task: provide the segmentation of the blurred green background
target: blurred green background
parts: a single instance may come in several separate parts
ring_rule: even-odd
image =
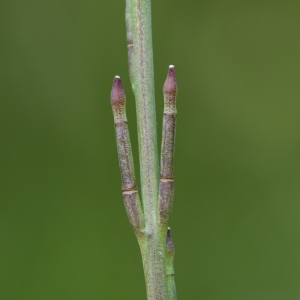
[[[153,32],[158,133],[160,140],[162,113],[162,88],[169,64],[176,65],[179,88],[176,157],[176,187],[174,207],[170,222],[176,249],[176,281],[179,299],[232,300],[300,300],[300,141],[299,137],[300,115],[300,1],[175,0],[153,1]],[[136,162],[138,168],[135,108],[128,76],[124,17],[125,1],[79,0],[1,0],[0,5],[0,281],[0,300],[47,300],[146,299],[142,266],[138,246],[123,206],[112,115],[109,96],[113,77],[117,74],[123,78],[128,100],[128,116]]]

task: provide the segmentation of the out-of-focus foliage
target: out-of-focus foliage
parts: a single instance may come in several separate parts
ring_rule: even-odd
[[[162,87],[169,63],[176,65],[179,88],[175,175],[176,183],[174,207],[170,222],[176,248],[175,271],[179,299],[231,300],[298,300],[300,296],[300,85],[300,2],[291,0],[205,1],[153,0],[153,30],[158,133],[161,138],[162,102]],[[0,4],[0,280],[0,300],[48,300],[145,299],[143,272],[138,246],[123,208],[112,115],[109,100],[112,79],[117,74],[122,77],[127,93],[128,103],[127,108],[136,161],[138,167],[134,101],[128,78],[124,12],[124,1],[2,0]]]

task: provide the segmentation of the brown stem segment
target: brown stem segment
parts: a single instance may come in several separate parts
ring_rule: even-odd
[[[159,191],[159,204],[158,208],[159,214],[159,224],[163,225],[167,224],[168,219],[172,208],[174,189],[173,168],[175,144],[176,117],[177,115],[176,105],[177,85],[175,73],[175,69],[172,64],[169,68],[167,78],[163,87],[164,99],[163,129],[162,137],[161,158],[160,186]]]
[[[137,190],[133,191],[124,191],[123,193],[123,197],[124,203],[128,218],[137,236],[144,234],[145,227],[145,223],[144,216],[142,209],[141,204]]]
[[[136,187],[134,167],[132,152],[126,114],[126,98],[120,77],[116,76],[114,79],[111,94],[111,102],[114,118],[115,130],[120,169],[122,180],[122,187],[124,204],[126,209],[129,220],[136,233],[144,230],[145,222],[140,200]]]

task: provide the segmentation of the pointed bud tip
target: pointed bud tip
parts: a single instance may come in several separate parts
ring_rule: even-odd
[[[167,238],[171,238],[171,229],[172,228],[168,227],[167,232]]]
[[[125,103],[125,94],[124,90],[120,76],[115,76],[113,82],[111,93],[111,104],[114,105],[119,105]]]
[[[171,235],[171,229],[172,228],[168,227],[167,234],[166,242],[167,250],[170,254],[171,253],[173,252],[174,254],[174,246]]]
[[[175,79],[175,69],[174,65],[170,65],[169,68],[168,73],[168,77],[174,77]]]
[[[121,84],[122,86],[122,84],[120,76],[116,75],[114,78],[113,82],[113,86],[117,84]]]
[[[164,84],[163,91],[165,94],[169,94],[176,95],[177,89],[177,84],[176,80],[175,69],[174,65],[170,65],[168,70],[168,74],[166,80]]]

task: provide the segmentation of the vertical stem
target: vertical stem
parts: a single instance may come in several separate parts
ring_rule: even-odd
[[[132,73],[135,97],[136,101],[137,119],[139,143],[140,166],[142,191],[142,195],[147,223],[152,224],[156,222],[155,209],[157,200],[158,188],[158,153],[157,148],[156,123],[154,89],[154,78],[153,63],[152,42],[151,19],[151,0],[132,0],[132,13],[133,23],[132,41],[133,45],[132,58]]]
[[[116,76],[114,79],[111,94],[111,102],[114,118],[115,129],[118,153],[122,182],[122,190],[124,203],[129,220],[139,240],[144,235],[145,225],[144,215],[136,186],[135,177],[133,158],[127,121],[126,112],[126,98],[120,77]]]
[[[167,286],[167,293],[168,295],[167,300],[176,300],[177,298],[175,282],[174,277],[175,276],[174,269],[174,262],[175,250],[173,242],[171,236],[171,230],[169,227],[167,232],[166,247],[166,266]]]
[[[132,4],[132,0],[126,0],[126,36],[128,55],[128,59],[129,75],[131,80],[132,86],[133,87],[134,86],[134,82],[132,66],[132,62],[133,42],[133,17]]]
[[[151,0],[126,0],[127,39],[128,45],[129,71],[136,102],[138,135],[142,199],[146,226],[144,239],[139,240],[142,254],[145,276],[148,300],[166,300],[165,248],[166,228],[158,227],[157,212],[159,177],[156,123],[154,88],[153,54],[152,45],[151,12]]]
[[[164,99],[163,129],[162,135],[161,158],[160,183],[159,192],[158,218],[160,225],[166,225],[172,208],[174,191],[174,183],[173,166],[175,146],[176,118],[177,114],[176,105],[177,85],[174,66],[170,64],[167,77],[163,87]]]
[[[160,184],[159,189],[158,218],[158,223],[162,230],[165,230],[173,204],[174,189],[173,168],[175,144],[176,120],[177,113],[176,106],[177,85],[174,66],[172,64],[169,68],[167,77],[163,87],[164,99],[163,130],[162,134],[161,157]],[[167,300],[177,300],[174,276],[174,259],[175,251],[173,242],[171,236],[171,231],[168,227],[166,242],[166,274],[167,296]]]

